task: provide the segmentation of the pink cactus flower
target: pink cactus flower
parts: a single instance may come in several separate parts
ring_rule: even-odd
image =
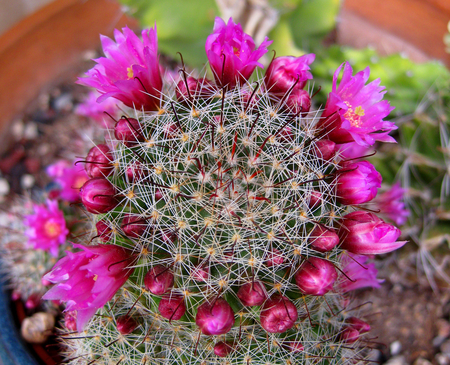
[[[353,159],[360,158],[364,156],[368,155],[372,152],[372,148],[370,146],[364,145],[359,145],[358,143],[354,142],[350,142],[348,143],[340,144],[336,145],[336,150],[338,151],[340,156],[344,159]]]
[[[72,245],[82,250],[75,253],[67,252],[67,256],[58,261],[52,270],[43,277],[53,283],[57,284],[44,295],[42,299],[51,300],[59,300],[66,303],[66,311],[77,311],[77,330],[81,331],[95,312],[109,301],[130,276],[134,269],[129,267],[131,258],[129,252],[120,246],[110,245],[85,246],[77,244]]]
[[[147,111],[157,110],[159,106],[162,87],[162,80],[157,51],[158,46],[156,28],[142,31],[142,42],[133,31],[126,27],[122,31],[114,30],[115,42],[106,36],[101,36],[102,47],[106,56],[94,60],[98,64],[86,73],[87,77],[77,79],[79,84],[95,88],[102,95],[96,100],[100,103],[110,97],[120,100],[127,106],[132,108],[143,109]]]
[[[60,187],[59,196],[64,200],[71,202],[77,202],[80,198],[80,189],[89,178],[81,164],[75,165],[76,161],[72,164],[65,160],[60,160],[55,163],[47,167],[46,172]]]
[[[381,186],[382,179],[381,175],[369,161],[357,161],[359,162],[347,163],[343,165],[337,180],[336,192],[339,200],[343,204],[348,205],[363,204],[373,199],[376,195],[378,190]]]
[[[273,41],[268,41],[266,37],[262,44],[255,50],[255,45],[252,37],[244,33],[240,24],[235,24],[231,18],[229,20],[227,24],[220,18],[216,16],[213,33],[206,40],[205,48],[207,56],[217,84],[222,87],[233,88],[237,83],[241,84],[248,80],[256,67],[264,67],[258,60],[268,51],[267,48]]]
[[[402,225],[406,223],[407,219],[411,212],[405,207],[405,203],[403,201],[404,195],[406,190],[400,187],[400,183],[396,183],[387,191],[379,195],[374,201],[381,214],[386,216],[397,225]]]
[[[29,228],[25,232],[25,234],[28,238],[29,245],[36,249],[41,249],[50,252],[54,257],[58,256],[59,246],[64,243],[69,232],[66,226],[63,212],[59,210],[57,201],[51,200],[47,200],[46,206],[44,205],[34,205],[34,214],[25,216],[24,221],[25,225]]]
[[[363,255],[359,255],[348,253],[348,255],[343,255],[341,260],[342,272],[346,275],[342,275],[337,286],[340,292],[345,293],[358,289],[371,287],[374,288],[379,288],[383,280],[377,279],[378,270],[376,268],[374,262],[369,262],[369,257]]]
[[[315,54],[307,54],[300,57],[287,56],[275,58],[268,67],[264,79],[266,87],[269,93],[281,99],[290,89],[292,86],[296,90],[304,88],[308,80],[313,78],[309,66],[315,59]]]
[[[375,214],[363,211],[355,211],[344,216],[341,227],[338,233],[341,244],[341,248],[356,254],[370,255],[387,253],[395,250],[403,246],[408,241],[397,241],[401,233],[398,228],[385,222]]]
[[[332,91],[329,96],[319,126],[323,128],[328,132],[326,137],[337,143],[342,143],[355,142],[360,145],[365,146],[373,145],[376,141],[391,142],[395,142],[394,138],[387,136],[389,132],[397,128],[392,122],[382,120],[395,108],[390,106],[389,102],[382,99],[385,92],[378,79],[366,85],[370,72],[369,67],[352,77],[353,69],[347,61],[339,67],[334,74]],[[342,78],[338,86],[338,78],[342,68],[344,69]]]
[[[119,114],[119,110],[117,106],[118,102],[113,99],[107,99],[102,102],[97,102],[97,99],[102,95],[97,91],[91,91],[81,103],[77,106],[75,110],[75,114],[86,117],[91,119],[101,126],[109,128],[114,125],[114,120],[111,117],[115,118],[117,118]],[[106,113],[112,116],[109,117]]]

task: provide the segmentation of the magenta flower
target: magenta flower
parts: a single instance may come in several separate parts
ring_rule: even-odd
[[[72,166],[68,161],[60,160],[57,162],[47,167],[46,172],[60,187],[60,197],[64,200],[71,202],[77,202],[80,198],[80,189],[88,179],[88,177],[83,166],[73,164]]]
[[[58,247],[64,243],[69,232],[66,226],[63,213],[58,207],[57,201],[51,200],[47,200],[47,206],[43,205],[34,205],[34,214],[30,215],[24,217],[24,223],[28,228],[25,232],[25,234],[28,238],[28,242],[33,248],[48,251],[54,256],[58,256]]]
[[[196,323],[199,327],[202,333],[206,335],[219,335],[228,333],[234,325],[234,313],[231,307],[226,300],[219,298],[213,300],[212,303],[205,302],[198,307],[196,317]]]
[[[108,127],[112,127],[114,124],[114,120],[108,116],[105,112],[109,114],[114,118],[118,118],[119,110],[117,106],[117,101],[111,99],[107,99],[102,102],[97,102],[97,99],[102,95],[97,91],[91,91],[83,101],[83,102],[78,105],[75,110],[75,114],[89,118],[97,122],[101,126]]]
[[[66,311],[77,311],[77,330],[81,331],[96,311],[112,298],[117,291],[128,279],[134,269],[129,267],[131,257],[127,250],[119,246],[107,245],[85,246],[74,243],[74,247],[83,250],[75,253],[67,252],[67,256],[58,261],[52,270],[43,277],[53,283],[57,284],[42,297],[46,300],[58,300],[66,302]]]
[[[343,255],[341,261],[343,275],[337,286],[340,292],[345,293],[358,289],[371,287],[374,288],[379,288],[383,280],[377,279],[378,270],[376,268],[373,262],[368,263],[369,259],[367,256],[348,253],[348,255]]]
[[[378,189],[381,185],[382,179],[381,175],[369,161],[358,161],[360,162],[345,163],[341,169],[337,181],[336,191],[338,198],[342,204],[348,205],[361,204],[365,203],[371,200],[376,196]]]
[[[407,219],[411,212],[405,207],[405,203],[403,202],[404,194],[406,190],[400,187],[400,183],[396,183],[387,191],[377,197],[374,202],[380,211],[380,213],[386,215],[390,220],[394,222],[398,225],[402,225],[406,223]]]
[[[385,222],[375,214],[362,211],[355,211],[344,216],[341,227],[338,233],[341,244],[341,248],[356,254],[370,255],[387,253],[395,250],[403,246],[408,241],[397,241],[398,237],[400,236],[401,232],[398,228]]]
[[[262,44],[255,50],[255,45],[252,37],[244,33],[240,24],[235,24],[230,17],[227,25],[221,18],[216,17],[213,32],[206,40],[205,48],[207,56],[217,84],[222,87],[233,88],[237,83],[241,84],[249,79],[256,66],[263,68],[263,65],[257,61],[268,51],[267,48],[273,41],[268,41],[266,37]]]
[[[342,143],[355,142],[363,146],[373,145],[375,141],[392,142],[396,141],[387,134],[397,128],[392,122],[382,120],[395,108],[390,106],[389,102],[381,99],[385,93],[384,87],[379,86],[380,80],[378,79],[366,85],[370,72],[369,67],[353,76],[351,75],[353,71],[348,61],[339,67],[334,74],[332,91],[329,96],[319,125],[327,131],[327,137],[336,143]],[[338,86],[337,81],[342,68],[344,66],[343,76]]]
[[[300,57],[287,56],[275,58],[268,67],[264,79],[266,87],[269,93],[280,98],[284,96],[288,92],[290,88],[294,86],[294,89],[303,89],[307,81],[308,80],[313,78],[309,66],[315,59],[315,54],[307,54]]]
[[[114,30],[115,42],[106,36],[101,36],[102,47],[106,56],[94,60],[98,64],[87,72],[87,77],[77,79],[79,84],[95,88],[102,95],[96,100],[100,103],[110,97],[120,100],[127,106],[149,111],[156,110],[159,106],[160,96],[162,88],[162,80],[157,51],[158,47],[156,29],[142,30],[142,42],[130,28],[126,27],[121,31]]]
[[[350,142],[348,143],[340,144],[336,145],[336,150],[339,151],[339,154],[342,158],[347,159],[353,159],[360,158],[371,153],[371,149],[370,146],[364,145],[359,145],[358,143],[354,142]]]

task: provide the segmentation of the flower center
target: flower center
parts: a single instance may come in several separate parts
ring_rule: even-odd
[[[362,126],[363,122],[361,121],[361,117],[365,116],[365,112],[362,106],[357,106],[354,110],[348,102],[344,102],[348,107],[348,109],[344,115],[344,118],[348,120],[354,128],[355,127],[359,128]]]
[[[61,232],[61,228],[59,224],[55,222],[51,221],[47,221],[44,226],[44,228],[46,235],[50,238],[54,238],[60,235]]]
[[[128,67],[127,70],[127,75],[128,79],[132,79],[134,77],[134,73],[132,69],[132,67]]]

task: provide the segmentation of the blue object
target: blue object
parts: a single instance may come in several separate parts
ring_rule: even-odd
[[[9,304],[10,304],[10,298],[4,287],[4,281],[2,277],[0,277],[0,365],[37,365],[39,364],[28,351],[14,322]]]

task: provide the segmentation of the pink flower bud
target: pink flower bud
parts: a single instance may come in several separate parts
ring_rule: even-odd
[[[285,143],[291,143],[294,139],[294,134],[291,127],[289,125],[285,127],[284,127],[277,136],[280,142]]]
[[[15,290],[14,289],[11,295],[11,299],[12,301],[16,301],[21,299],[21,293],[19,291]]]
[[[221,335],[229,332],[234,324],[234,313],[228,302],[221,298],[212,300],[211,304],[207,301],[198,307],[196,317],[196,323],[199,327],[202,333],[206,335]]]
[[[217,356],[221,357],[225,357],[229,354],[234,350],[233,345],[233,343],[228,341],[224,342],[225,341],[220,341],[216,343],[214,347],[214,354]]]
[[[191,275],[194,280],[200,282],[205,282],[208,280],[209,276],[209,268],[208,266],[198,265],[192,270]]]
[[[41,299],[41,295],[37,293],[32,293],[27,299],[25,303],[25,307],[28,309],[34,309],[38,307],[40,303]]]
[[[310,234],[309,239],[310,247],[315,250],[321,252],[327,252],[333,249],[339,242],[339,236],[332,230],[327,229],[319,225],[317,225]]]
[[[87,155],[86,160],[85,169],[88,176],[92,178],[97,177],[103,177],[107,176],[112,172],[113,168],[112,162],[113,158],[109,147],[104,144],[100,144],[90,149]]]
[[[212,96],[215,92],[212,82],[205,78],[201,78],[197,79],[193,77],[187,77],[186,81],[182,78],[178,83],[176,87],[176,94],[177,100],[182,101],[186,101],[190,99],[195,100],[201,98],[207,98]],[[186,84],[188,85],[188,89],[186,88]]]
[[[286,341],[288,342],[283,342],[282,347],[291,352],[292,353],[299,353],[303,351],[304,351],[304,347],[301,342],[297,341]]]
[[[386,223],[374,214],[362,211],[355,211],[344,216],[341,227],[338,233],[341,244],[341,248],[353,253],[366,255],[381,254],[391,252],[404,245],[408,241],[396,241],[402,232],[399,229],[392,225]]]
[[[295,88],[289,95],[284,102],[283,108],[286,108],[291,114],[295,115],[299,115],[305,117],[310,110],[311,106],[311,98],[308,92],[304,90]]]
[[[322,140],[318,140],[315,144],[315,155],[319,157],[326,161],[327,161],[334,157],[335,156],[336,144],[332,141],[324,139],[320,139]]]
[[[64,314],[64,324],[67,329],[71,331],[77,331],[77,311],[66,311]]]
[[[267,297],[266,291],[264,285],[259,281],[250,282],[245,284],[240,287],[237,293],[238,297],[244,306],[259,306],[263,304]]]
[[[158,309],[161,315],[165,318],[171,320],[178,320],[182,318],[186,311],[186,307],[185,302],[183,296],[175,294],[171,294],[163,297],[159,303]]]
[[[121,117],[117,122],[114,128],[114,134],[117,140],[122,141],[125,145],[129,146],[138,141],[142,141],[145,139],[141,133],[141,127],[139,121],[133,118]]]
[[[100,239],[103,242],[107,242],[111,240],[113,231],[111,228],[105,221],[101,220],[96,223],[97,235]]]
[[[360,335],[359,331],[354,328],[350,327],[344,327],[341,332],[339,337],[342,341],[347,343],[350,344],[355,342],[359,339]]]
[[[115,188],[108,180],[104,178],[99,177],[97,178],[93,178],[85,182],[80,191],[81,200],[86,208],[90,213],[98,214],[105,213],[111,210],[117,206],[118,202],[115,196],[117,192]]]
[[[284,261],[284,259],[281,252],[277,249],[272,249],[274,250],[269,251],[266,257],[265,265],[268,267],[281,265]]]
[[[350,327],[357,330],[360,333],[364,333],[369,332],[371,328],[369,324],[366,322],[358,318],[354,317],[350,317],[346,319],[346,322],[349,323]]]
[[[308,204],[309,208],[313,208],[317,207],[320,203],[322,199],[322,195],[319,191],[313,190],[310,194],[310,198]]]
[[[334,265],[330,262],[320,258],[312,257],[303,262],[303,263],[295,275],[295,280],[301,292],[305,294],[318,296],[322,296],[332,289],[337,277],[337,273]]]
[[[294,89],[303,89],[308,79],[312,79],[309,66],[315,59],[315,54],[307,54],[300,57],[287,56],[275,58],[269,66],[266,72],[264,80],[266,87],[269,93],[281,99],[295,83]]]
[[[135,161],[127,167],[126,171],[126,175],[128,180],[128,182],[134,182],[140,180],[145,176],[143,168],[143,166],[140,162],[136,161]]]
[[[261,325],[267,332],[274,333],[282,333],[293,327],[298,317],[298,312],[296,306],[286,297],[276,294],[265,302],[262,308],[260,318]]]
[[[123,219],[121,226],[122,230],[128,238],[129,237],[134,238],[138,238],[142,236],[148,226],[147,221],[137,215],[131,214],[126,214]]]
[[[156,189],[155,192],[155,196],[154,194],[155,201],[160,201],[158,200],[162,199],[163,195],[161,191],[162,190]]]
[[[122,315],[116,319],[116,324],[118,332],[123,335],[127,335],[131,333],[137,328],[138,324],[131,316],[127,315]]]
[[[147,273],[144,278],[144,285],[152,294],[157,295],[161,295],[165,293],[174,286],[174,276],[172,272],[167,268],[161,265],[156,265],[150,269]]]
[[[359,161],[361,162],[345,163],[340,171],[339,169],[340,174],[337,180],[336,192],[341,203],[347,205],[362,204],[371,200],[376,196],[378,189],[381,185],[382,178],[380,173],[375,168],[372,164],[367,161]]]

